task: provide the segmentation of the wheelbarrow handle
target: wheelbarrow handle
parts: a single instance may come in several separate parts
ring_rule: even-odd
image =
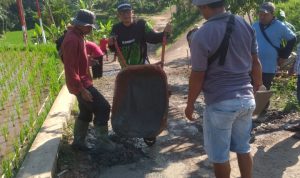
[[[167,34],[165,31],[163,35],[162,46],[161,60],[161,64],[162,68],[164,67],[165,55],[165,48],[167,41]]]
[[[124,67],[127,67],[126,61],[121,51],[116,38],[114,38],[113,42],[114,40],[114,45],[118,56],[120,60],[120,61]]]

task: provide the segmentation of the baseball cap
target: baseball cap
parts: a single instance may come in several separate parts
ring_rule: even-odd
[[[132,7],[130,3],[125,1],[120,3],[119,3],[117,7],[118,12],[119,11],[132,10]]]
[[[94,13],[88,10],[84,9],[80,9],[77,13],[75,17],[75,18],[70,19],[72,20],[72,25],[73,25],[90,26],[94,28],[97,28],[95,24],[95,20],[96,18]]]
[[[275,11],[275,5],[271,2],[264,2],[260,7],[260,12],[268,13],[273,14]]]
[[[204,5],[216,2],[223,1],[221,0],[193,0],[192,3],[197,6],[202,5]]]

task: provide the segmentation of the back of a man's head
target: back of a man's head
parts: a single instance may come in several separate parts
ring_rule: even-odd
[[[197,6],[207,5],[208,7],[213,8],[219,8],[224,6],[225,4],[225,0],[193,0],[193,2],[192,3]]]
[[[71,24],[75,26],[89,26],[95,28],[96,28],[95,22],[96,18],[95,14],[93,12],[86,9],[80,9],[77,13],[75,17],[71,19],[73,20],[72,21]]]
[[[206,5],[209,7],[212,8],[218,8],[226,6],[225,5],[225,0],[221,0],[221,1],[214,2]]]

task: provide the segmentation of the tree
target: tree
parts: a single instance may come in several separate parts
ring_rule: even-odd
[[[226,0],[226,2],[230,11],[232,11],[234,13],[242,15],[248,15],[250,21],[252,24],[252,21],[250,17],[252,15],[250,15],[252,11],[256,11],[259,6],[264,2],[267,0]],[[276,3],[280,2],[284,2],[288,0],[269,0],[272,2]]]
[[[0,36],[2,33],[3,35],[6,29],[5,28],[5,23],[7,18],[7,14],[8,12],[4,9],[8,9],[6,8],[15,1],[12,0],[1,0],[0,3]]]
[[[1,0],[0,3],[0,7],[2,7],[4,9],[8,7],[8,6],[14,2],[16,1],[12,0]]]

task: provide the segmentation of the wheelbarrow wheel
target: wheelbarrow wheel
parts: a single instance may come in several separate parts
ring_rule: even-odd
[[[156,142],[156,137],[152,137],[154,138],[143,138],[144,141],[149,147],[155,144]]]

